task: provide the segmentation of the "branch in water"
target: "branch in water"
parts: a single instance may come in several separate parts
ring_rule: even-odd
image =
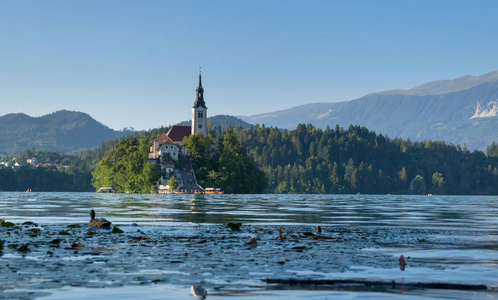
[[[415,283],[396,283],[394,280],[390,282],[386,281],[377,281],[355,280],[345,280],[341,279],[337,280],[327,280],[299,279],[275,279],[267,278],[266,280],[262,280],[269,284],[276,283],[280,284],[295,285],[324,285],[347,284],[359,284],[364,285],[368,287],[390,287],[395,288],[399,287],[422,288],[443,289],[466,290],[486,290],[487,286],[482,284],[478,285],[464,284],[442,283],[425,283],[421,282]]]

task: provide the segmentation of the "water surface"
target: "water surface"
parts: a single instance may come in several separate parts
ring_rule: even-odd
[[[424,298],[477,299],[497,296],[498,260],[498,197],[466,196],[334,195],[201,195],[61,193],[5,193],[0,193],[1,218],[19,224],[29,220],[37,223],[42,232],[37,236],[26,226],[13,231],[2,231],[1,239],[9,243],[28,243],[33,251],[20,254],[15,248],[4,247],[0,263],[0,291],[7,295],[41,297],[56,299],[83,289],[106,298],[140,293],[150,299],[168,292],[174,299],[191,298],[190,285],[203,285],[208,292],[208,299],[230,299],[236,297],[247,299],[274,299],[378,298],[411,299]],[[260,280],[267,278],[380,280],[402,282],[447,282],[488,285],[487,291],[404,290],[394,289],[385,290],[330,286],[301,287],[265,284]],[[99,217],[107,218],[126,233],[117,236],[105,230],[90,234],[86,228],[68,230],[70,235],[61,238],[58,234],[70,224],[87,224],[89,209],[94,209]],[[240,232],[234,232],[224,225],[230,222],[243,222]],[[402,253],[407,259],[408,265],[401,271],[398,259]],[[47,236],[61,240],[56,246],[47,246]],[[259,245],[252,247],[245,244],[256,237]],[[70,276],[71,270],[81,270],[81,276]],[[281,240],[277,238],[281,226],[285,231]],[[77,249],[71,248],[76,242],[85,246]],[[322,233],[317,232],[315,225],[322,226]]]

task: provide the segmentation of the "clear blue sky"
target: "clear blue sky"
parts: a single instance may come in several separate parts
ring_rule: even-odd
[[[0,115],[22,112],[32,116],[39,116],[63,109],[85,112],[113,129],[128,127],[146,129],[170,125],[190,118],[198,80],[199,67],[202,67],[204,93],[209,115],[249,115],[284,109],[307,103],[346,101],[374,92],[398,88],[407,89],[432,80],[451,79],[464,75],[478,75],[498,69],[498,1],[316,1],[312,0],[258,1],[159,1],[94,0],[76,1],[2,0],[0,4]]]

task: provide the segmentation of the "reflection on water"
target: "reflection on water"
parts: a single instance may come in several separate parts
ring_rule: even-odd
[[[267,224],[296,225],[303,224],[377,226],[397,226],[405,228],[448,229],[462,228],[469,229],[496,231],[498,219],[498,197],[466,196],[431,196],[372,195],[188,195],[148,194],[47,193],[5,193],[0,193],[0,209],[9,220],[18,222],[28,220],[44,223],[64,223],[87,222],[89,209],[95,209],[99,216],[111,219],[114,224],[125,224],[174,225],[187,222],[202,224],[216,224],[232,222],[239,222],[263,225]]]

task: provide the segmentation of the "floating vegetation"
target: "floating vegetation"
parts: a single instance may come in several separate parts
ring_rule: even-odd
[[[244,243],[244,245],[247,245],[252,247],[256,247],[258,245],[257,240],[256,238],[252,238],[249,242]]]
[[[242,223],[228,223],[227,226],[228,227],[232,230],[235,231],[240,231],[240,227],[242,226]]]
[[[0,219],[0,226],[5,227],[14,227],[15,225],[15,224],[10,222],[6,222],[5,219]]]
[[[353,274],[362,268],[370,268],[400,272],[400,266],[404,269],[403,276],[412,269],[421,268],[442,272],[458,267],[456,262],[418,258],[414,255],[404,257],[410,247],[430,247],[434,249],[459,249],[466,246],[461,239],[479,234],[475,232],[405,229],[381,227],[322,227],[318,230],[310,226],[245,225],[240,231],[241,223],[211,225],[186,224],[177,226],[113,226],[112,230],[62,225],[44,225],[40,227],[33,223],[22,226],[17,230],[12,230],[15,226],[0,227],[0,293],[22,290],[49,290],[67,286],[96,287],[101,288],[164,283],[187,286],[202,286],[205,292],[216,287],[218,291],[238,285],[271,289],[261,279],[281,277],[299,280],[330,280],[343,273]],[[421,236],[432,242],[420,243]],[[404,285],[403,288],[414,289],[416,285]],[[197,288],[194,295],[202,295],[201,289]],[[386,249],[405,249],[401,253]],[[29,294],[21,294],[21,298],[30,298]]]
[[[124,231],[120,229],[116,226],[114,226],[111,232],[114,233],[124,233]]]
[[[26,244],[22,244],[17,250],[20,252],[31,252],[31,251],[27,245]]]

